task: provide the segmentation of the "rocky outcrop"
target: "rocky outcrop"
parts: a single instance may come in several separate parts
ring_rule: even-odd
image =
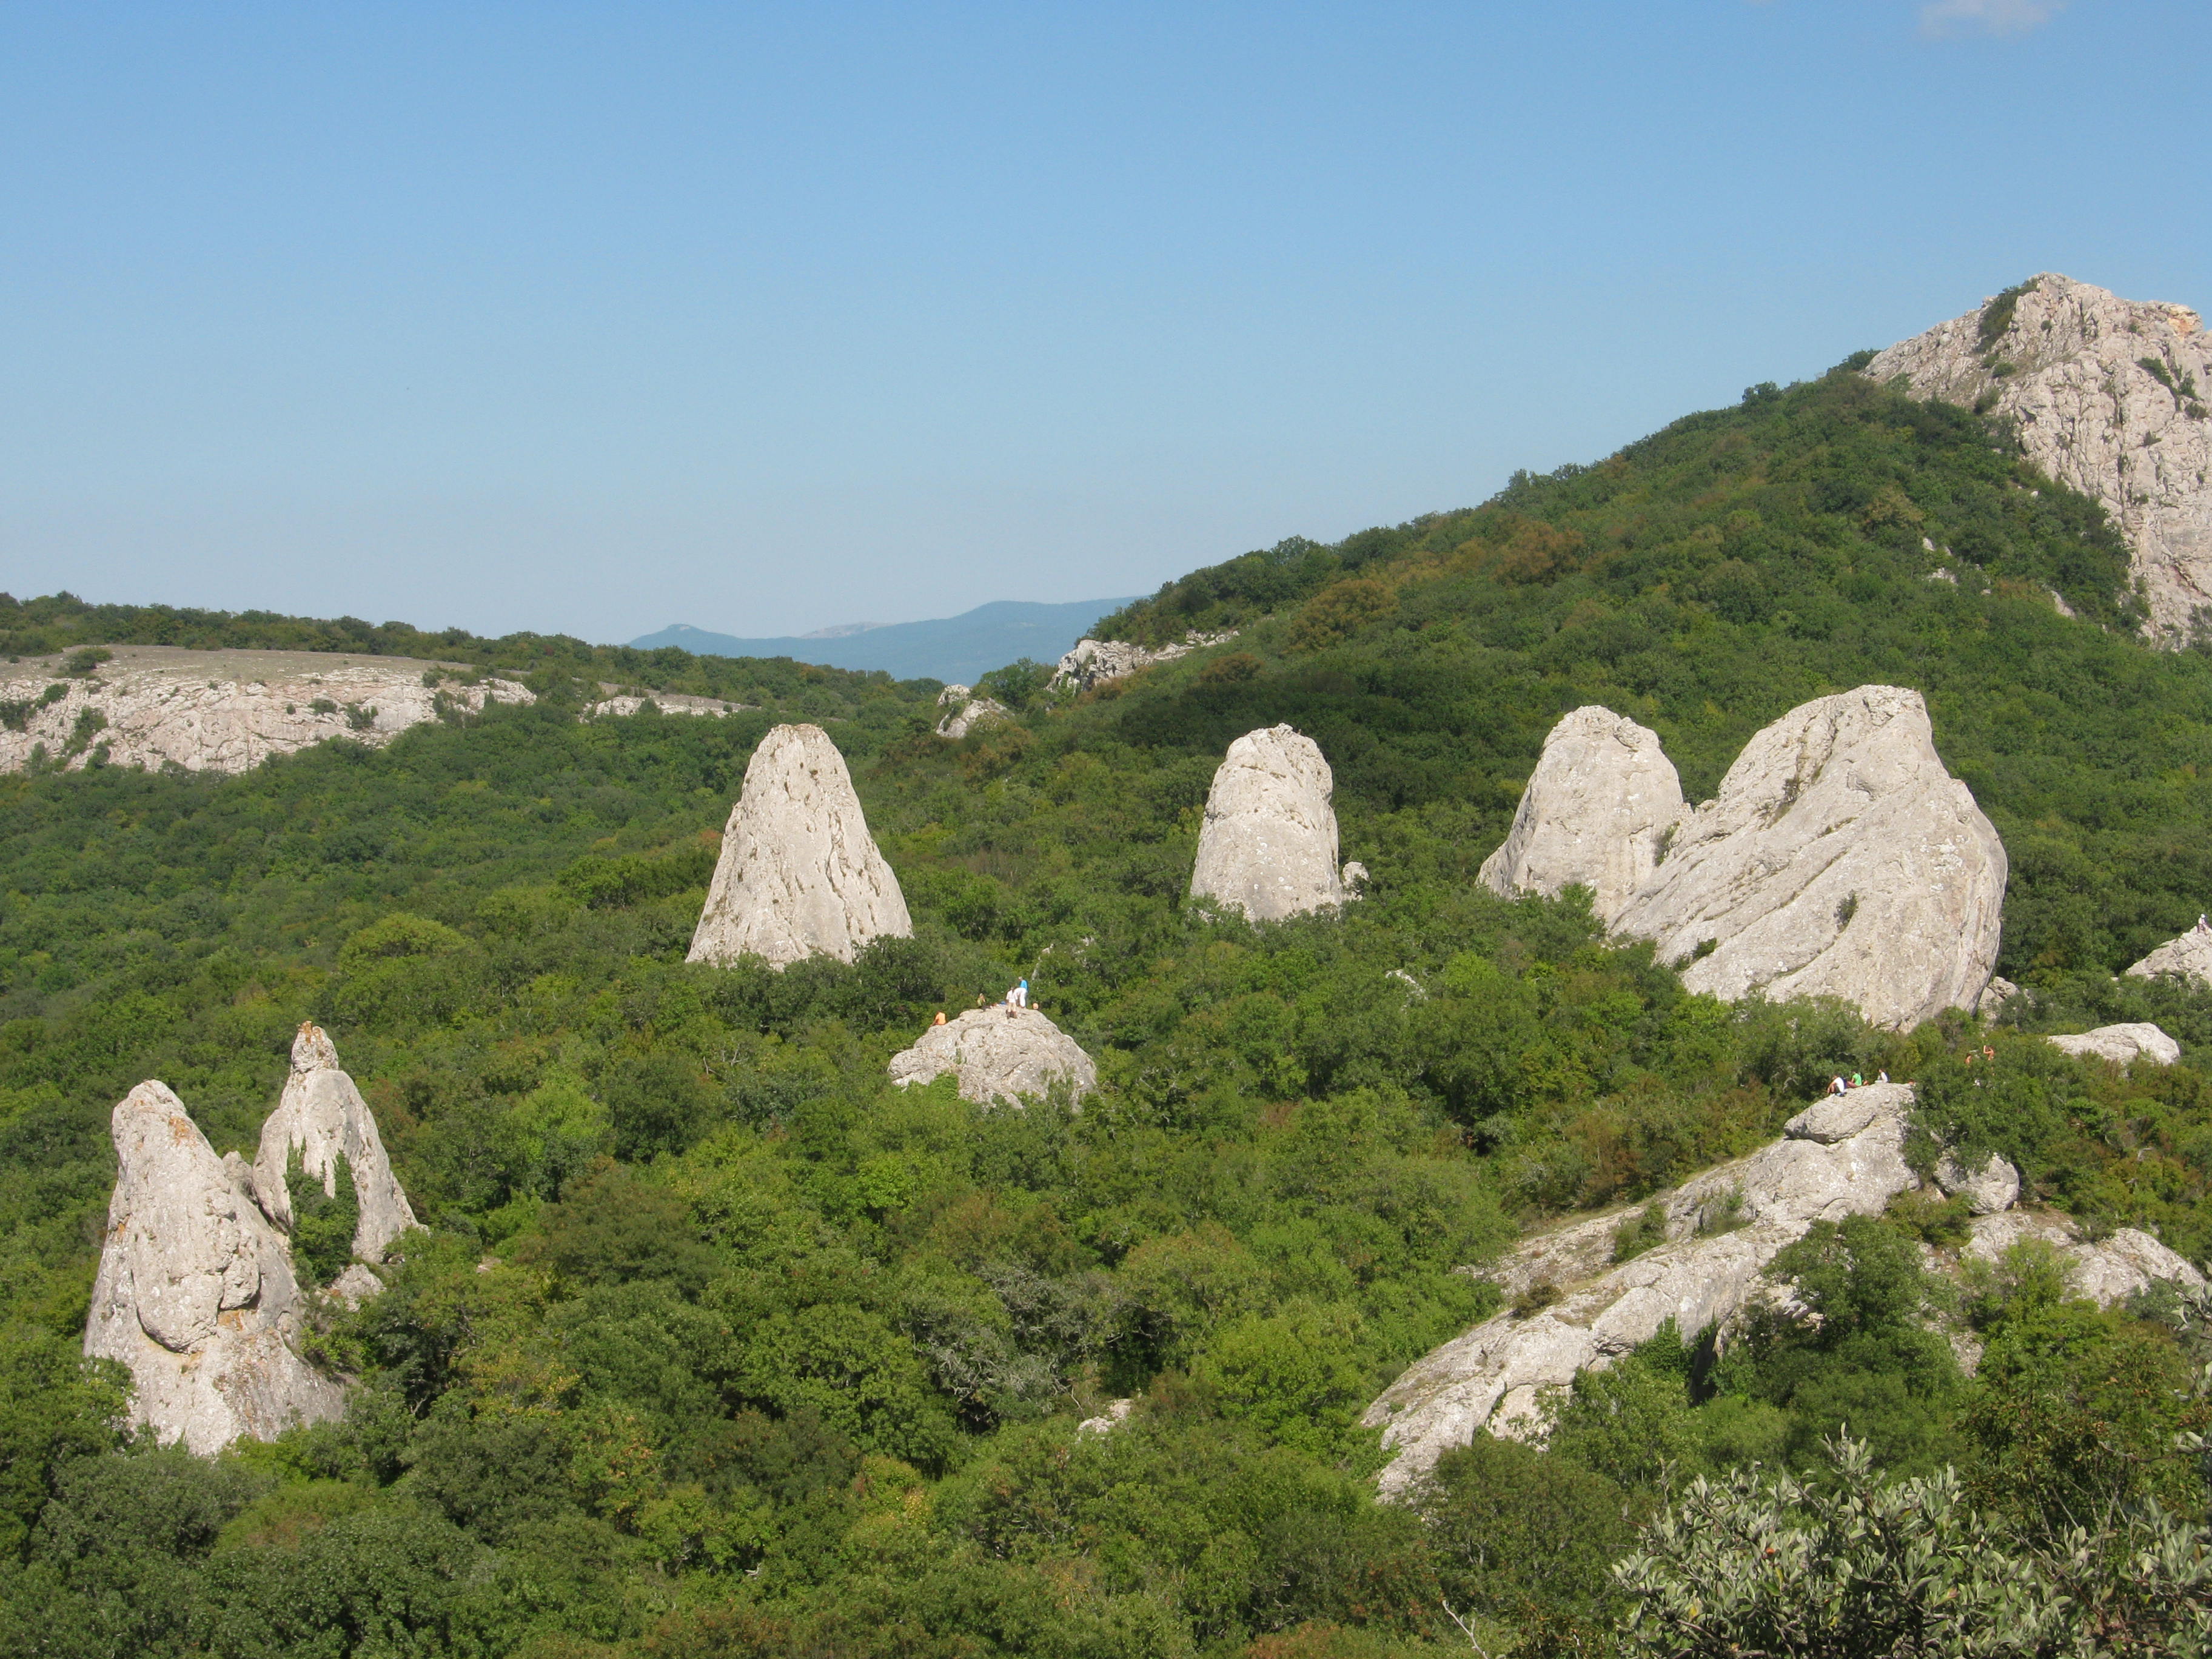
[[[1933,1173],[1937,1186],[1947,1196],[1965,1198],[1972,1215],[1987,1216],[2007,1211],[2017,1201],[2021,1186],[2019,1172],[2010,1162],[1993,1153],[1978,1166],[1971,1166],[1947,1151],[1940,1157]]]
[[[1270,921],[1344,903],[1336,820],[1330,801],[1334,777],[1316,744],[1285,724],[1244,734],[1231,744],[1212,781],[1206,803],[1190,887],[1191,895],[1241,909],[1253,921]]]
[[[2154,1023],[2128,1023],[2097,1028],[2085,1033],[2048,1036],[2045,1041],[2071,1054],[2092,1056],[2124,1066],[2142,1058],[2160,1065],[2172,1065],[2180,1059],[2179,1045]]]
[[[527,703],[535,700],[526,686],[495,678],[466,684],[469,670],[413,659],[313,653],[190,650],[164,647],[118,646],[90,674],[70,675],[61,657],[0,668],[0,771],[22,769],[40,749],[49,762],[76,769],[98,758],[111,764],[233,774],[334,737],[379,746],[447,709],[475,714],[492,702]]]
[[[138,1085],[113,1110],[111,1127],[119,1166],[84,1340],[87,1356],[115,1359],[129,1369],[135,1384],[132,1419],[150,1425],[159,1438],[210,1454],[241,1437],[268,1439],[299,1422],[335,1419],[343,1407],[341,1389],[307,1364],[294,1349],[303,1304],[285,1239],[258,1211],[237,1159],[218,1159],[177,1097],[159,1081]]]
[[[1828,995],[1852,1001],[1875,1023],[1905,1029],[1948,1007],[1972,1007],[1989,981],[1998,946],[2007,856],[1993,827],[1936,755],[1924,702],[1910,689],[1869,685],[1803,704],[1754,735],[1723,779],[1715,799],[1692,810],[1680,809],[1672,769],[1651,732],[1599,708],[1579,708],[1553,728],[1506,841],[1483,866],[1483,878],[1498,892],[1552,891],[1572,880],[1592,887],[1600,918],[1618,933],[1655,940],[1661,959],[1680,964],[1688,988],[1720,997]]]
[[[748,763],[741,794],[727,822],[720,857],[687,960],[724,963],[751,953],[779,968],[815,953],[848,963],[876,937],[910,937],[911,920],[896,878],[873,842],[843,757],[824,732],[813,725],[785,725],[769,731]]]
[[[975,696],[969,687],[956,684],[946,686],[938,698],[938,707],[947,711],[934,728],[938,736],[957,741],[981,726],[1010,719],[1010,710],[994,698]]]
[[[1580,1369],[1605,1364],[1652,1336],[1670,1318],[1686,1336],[1726,1320],[1768,1288],[1762,1274],[1777,1254],[1817,1221],[1875,1212],[1917,1182],[1902,1157],[1909,1087],[1878,1085],[1821,1102],[1790,1122],[1786,1139],[1703,1174],[1661,1200],[1665,1243],[1615,1266],[1616,1236],[1628,1212],[1597,1217],[1527,1242],[1486,1274],[1528,1312],[1504,1312],[1419,1359],[1370,1407],[1362,1424],[1384,1429],[1383,1445],[1396,1455],[1380,1477],[1385,1495],[1403,1496],[1445,1450],[1468,1443],[1478,1429],[1524,1433],[1534,1425],[1544,1391],[1566,1384]],[[1540,1307],[1540,1285],[1557,1297]]]
[[[1508,837],[1480,866],[1480,879],[1498,893],[1535,892],[1553,896],[1571,884],[1592,890],[1594,914],[1610,925],[1653,880],[1686,808],[1676,770],[1664,753],[1656,732],[1601,707],[1589,704],[1563,717],[1547,737],[1539,763],[1522,795]]]
[[[587,714],[594,718],[628,718],[650,708],[663,714],[718,718],[751,709],[757,706],[718,699],[665,691],[625,692],[603,684],[600,690],[607,695],[588,707]]]
[[[2127,975],[2148,978],[2171,975],[2198,986],[2212,988],[2212,928],[2198,927],[2154,950],[2125,970]]]
[[[2134,570],[2148,590],[2152,636],[2172,646],[2187,642],[2198,611],[2212,602],[2212,434],[2205,394],[2212,389],[2212,345],[2197,313],[2177,304],[2132,302],[2063,276],[2046,272],[2019,289],[1879,353],[1863,371],[1873,379],[2010,418],[2027,459],[2045,475],[2100,501],[2130,544]]]
[[[2093,1240],[2069,1218],[2051,1211],[2013,1209],[1976,1218],[1964,1255],[1996,1263],[2011,1246],[2025,1240],[2041,1240],[2065,1256],[2074,1292],[2106,1306],[2122,1301],[2159,1280],[2171,1280],[2197,1290],[2207,1283],[2197,1267],[2150,1236],[2133,1228],[2122,1228]]]
[[[1211,633],[1193,630],[1181,641],[1152,649],[1119,641],[1084,639],[1060,659],[1048,689],[1087,690],[1098,684],[1129,676],[1156,664],[1176,660],[1200,648],[1228,641],[1238,636],[1236,629]]]
[[[323,1029],[311,1023],[301,1025],[291,1050],[291,1070],[278,1106],[264,1124],[252,1178],[253,1193],[267,1217],[289,1231],[294,1224],[293,1197],[287,1186],[287,1168],[293,1149],[298,1149],[303,1177],[319,1181],[326,1194],[335,1194],[338,1158],[345,1158],[359,1206],[353,1253],[365,1261],[380,1261],[402,1233],[417,1224],[405,1194],[393,1174],[372,1113],[349,1075],[339,1067],[334,1048]]]
[[[1097,1067],[1088,1054],[1036,1009],[996,1006],[967,1012],[942,1026],[933,1026],[915,1044],[893,1057],[889,1066],[890,1080],[900,1087],[929,1082],[949,1073],[957,1075],[960,1097],[979,1104],[1048,1098],[1055,1085],[1065,1084],[1076,1101],[1097,1087]]]
[[[1816,1222],[1877,1212],[1919,1182],[1902,1155],[1912,1094],[1909,1085],[1878,1085],[1824,1098],[1789,1121],[1784,1139],[1707,1172],[1650,1202],[1664,1241],[1626,1261],[1613,1261],[1632,1210],[1586,1218],[1527,1241],[1480,1275],[1498,1284],[1512,1307],[1418,1360],[1373,1403],[1362,1419],[1395,1455],[1379,1480],[1385,1497],[1407,1497],[1444,1451],[1468,1443],[1479,1430],[1521,1437],[1541,1433],[1547,1395],[1651,1338],[1670,1318],[1686,1339],[1711,1327],[1727,1340],[1730,1322],[1757,1304],[1787,1305],[1789,1288],[1765,1277],[1776,1255]],[[2109,1306],[2161,1279],[2202,1289],[2200,1272],[2148,1235],[2127,1228],[2094,1240],[2062,1214],[2017,1209],[2018,1172],[1996,1157],[1970,1173],[1947,1155],[1937,1166],[1942,1190],[1966,1194],[1976,1214],[1960,1256],[1993,1262],[2021,1239],[2043,1239],[2065,1255],[2075,1292]],[[1951,1255],[1929,1251],[1932,1267],[1956,1268]]]

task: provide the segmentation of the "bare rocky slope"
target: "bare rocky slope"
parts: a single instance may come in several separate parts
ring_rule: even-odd
[[[1585,1368],[1603,1368],[1673,1321],[1684,1337],[1727,1324],[1760,1297],[1786,1297],[1763,1273],[1782,1249],[1818,1221],[1881,1212],[1896,1195],[1921,1184],[1902,1154],[1911,1091],[1904,1085],[1877,1085],[1820,1101],[1790,1121],[1784,1139],[1705,1173],[1651,1201],[1663,1214],[1664,1243],[1616,1264],[1616,1233],[1630,1215],[1624,1211],[1571,1223],[1526,1242],[1484,1273],[1519,1304],[1417,1360],[1370,1407],[1362,1422],[1384,1430],[1383,1444],[1395,1456],[1380,1478],[1386,1496],[1406,1496],[1442,1455],[1483,1430],[1519,1437],[1541,1433],[1544,1398]],[[2065,1253],[2077,1292],[2109,1304],[2161,1278],[2202,1287],[2198,1270],[2146,1234],[2126,1228],[2090,1243],[2068,1218],[2050,1212],[2015,1210],[2018,1176],[2000,1160],[1972,1172],[1943,1159],[1936,1177],[1944,1190],[1966,1194],[1977,1214],[1960,1255],[1992,1260],[2021,1237],[2044,1238]]]
[[[911,920],[897,880],[873,841],[843,757],[821,727],[788,724],[770,730],[748,763],[741,794],[727,821],[719,860],[687,958],[694,962],[729,962],[750,953],[779,968],[816,953],[848,963],[874,938],[911,936]]]
[[[1655,733],[1607,709],[1589,706],[1566,715],[1550,734],[1505,841],[1482,866],[1482,879],[1498,892],[1556,892],[1577,882],[1593,890],[1595,913],[1614,932],[1655,940],[1661,960],[1680,964],[1688,988],[1720,997],[1832,995],[1850,1000],[1876,1024],[1907,1028],[1948,1007],[1971,1007],[1989,981],[1997,953],[2008,860],[1994,828],[1936,753],[1925,705],[1916,690],[1866,686],[1802,705],[1753,737],[1710,801],[1691,810]]]
[[[115,646],[81,669],[64,656],[35,659],[0,667],[0,771],[22,771],[40,753],[48,763],[75,769],[98,761],[119,766],[236,773],[335,737],[379,747],[446,710],[479,714],[488,702],[530,703],[536,700],[527,687],[511,680],[477,677],[466,665],[404,658],[312,652],[191,649],[155,646]],[[590,715],[635,714],[649,701],[667,713],[720,715],[743,705],[674,694],[625,694],[610,686]]]
[[[2126,538],[2149,601],[2148,634],[2167,646],[2186,643],[2212,596],[2212,433],[2205,393],[2212,388],[2212,344],[2197,313],[2177,304],[2133,301],[2056,273],[2045,273],[1969,312],[1878,353],[1863,372],[1875,380],[2009,418],[2028,459],[2046,475],[2101,501]]]

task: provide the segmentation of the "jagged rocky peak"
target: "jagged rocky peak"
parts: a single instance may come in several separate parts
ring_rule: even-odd
[[[1567,885],[1580,884],[1592,890],[1594,914],[1609,925],[1652,880],[1685,807],[1677,773],[1654,732],[1603,707],[1589,704],[1565,715],[1549,734],[1505,840],[1481,866],[1480,878],[1498,892],[1532,891],[1554,896]]]
[[[1873,1022],[1904,1029],[1949,1007],[1972,1007],[1989,981],[1996,954],[2008,861],[1994,828],[1936,753],[1925,706],[1917,691],[1866,685],[1802,705],[1753,736],[1709,803],[1668,816],[1674,774],[1650,733],[1601,709],[1577,709],[1553,731],[1505,842],[1482,869],[1497,891],[1553,890],[1573,879],[1594,888],[1601,917],[1617,933],[1655,940],[1662,960],[1678,963],[1690,988],[1721,997],[1832,995],[1851,1001]]]
[[[980,1104],[1047,1098],[1056,1085],[1066,1084],[1075,1101],[1097,1088],[1097,1066],[1086,1052],[1037,1009],[1002,1005],[969,1011],[942,1026],[934,1026],[890,1061],[890,1079],[899,1087],[930,1081],[949,1073],[957,1075],[961,1097]]]
[[[379,1261],[402,1233],[418,1224],[392,1170],[372,1112],[349,1075],[340,1067],[334,1047],[323,1028],[308,1022],[301,1026],[292,1046],[290,1072],[276,1109],[264,1121],[252,1177],[254,1194],[269,1218],[288,1231],[294,1224],[293,1196],[287,1184],[287,1164],[296,1148],[304,1178],[318,1180],[327,1194],[336,1194],[339,1158],[344,1158],[359,1206],[353,1253],[365,1261]]]
[[[726,963],[751,953],[780,968],[811,955],[824,954],[850,963],[863,946],[879,936],[909,937],[913,927],[897,880],[871,836],[845,761],[825,732],[813,725],[784,725],[769,731],[750,759],[740,797],[728,819],[717,868],[689,953],[690,961]]]
[[[181,1441],[194,1452],[211,1453],[240,1437],[269,1439],[298,1422],[335,1419],[343,1408],[340,1387],[310,1368],[294,1349],[303,1303],[285,1239],[258,1210],[239,1160],[218,1158],[177,1096],[156,1080],[137,1086],[113,1110],[111,1129],[119,1165],[83,1345],[88,1357],[114,1358],[130,1370],[135,1386],[131,1414],[165,1442]]]
[[[2162,644],[2180,645],[2190,638],[2197,610],[2212,604],[2212,345],[2196,312],[2176,304],[2133,301],[2056,273],[2047,273],[1877,355],[1863,372],[1884,383],[1899,380],[1911,392],[2009,416],[2028,460],[2048,476],[2101,501],[2125,538],[2150,602],[2149,633]]]
[[[1181,659],[1196,650],[1236,639],[1238,630],[1230,629],[1214,632],[1190,631],[1181,640],[1152,649],[1117,640],[1084,639],[1059,659],[1048,686],[1054,690],[1087,690],[1098,684],[1129,677],[1151,665]]]
[[[1331,800],[1333,774],[1316,744],[1286,724],[1244,734],[1231,744],[1212,781],[1205,811],[1190,889],[1191,895],[1242,909],[1253,921],[1272,921],[1345,902],[1345,891],[1338,862],[1339,833]]]

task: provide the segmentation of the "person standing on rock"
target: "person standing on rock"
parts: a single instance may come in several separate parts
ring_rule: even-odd
[[[1010,1009],[1019,1010],[1027,1006],[1029,988],[1026,979],[1023,978],[1006,994],[1006,1003]]]

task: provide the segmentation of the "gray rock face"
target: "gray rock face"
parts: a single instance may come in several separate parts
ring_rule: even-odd
[[[1155,664],[1178,659],[1200,648],[1227,641],[1237,636],[1234,629],[1209,634],[1193,630],[1182,641],[1151,649],[1124,641],[1084,639],[1060,659],[1048,686],[1055,690],[1086,690],[1102,683],[1126,678]]]
[[[1984,306],[1887,349],[1866,367],[1867,376],[1885,383],[1902,374],[1912,392],[1970,406],[1982,404],[2013,420],[2027,458],[2045,474],[2101,501],[2126,538],[2150,599],[2150,634],[2165,644],[2185,643],[2196,611],[2212,600],[2212,421],[2207,420],[2205,394],[2212,390],[2212,345],[2197,313],[2179,305],[2130,301],[2061,275],[2036,276],[2014,301],[2008,325],[1987,345],[1982,340],[1982,319],[2003,320]]]
[[[1971,1169],[1947,1151],[1940,1158],[1934,1172],[1936,1184],[1947,1196],[1965,1196],[1974,1216],[1990,1216],[2006,1211],[2017,1201],[2021,1184],[2017,1169],[2008,1161],[1992,1153],[1978,1169]]]
[[[234,1164],[217,1158],[176,1096],[161,1083],[140,1084],[114,1109],[111,1130],[120,1164],[84,1340],[86,1354],[121,1361],[134,1378],[133,1419],[199,1453],[213,1453],[238,1437],[270,1438],[297,1422],[335,1419],[343,1407],[339,1386],[313,1371],[294,1351],[302,1304],[285,1240],[259,1212]]]
[[[929,1082],[948,1073],[957,1074],[961,1097],[981,1104],[1047,1097],[1056,1083],[1067,1082],[1076,1100],[1097,1088],[1097,1067],[1089,1055],[1038,1010],[996,1006],[967,1012],[943,1026],[936,1026],[890,1061],[890,1079],[898,1086]]]
[[[462,667],[411,659],[302,652],[201,651],[165,647],[118,646],[93,676],[67,677],[59,657],[0,666],[0,701],[33,703],[21,730],[0,729],[0,771],[21,770],[38,747],[61,765],[82,768],[97,750],[112,763],[232,774],[334,737],[380,747],[412,726],[435,718],[441,705],[474,714],[490,702],[532,702],[535,696],[520,684],[495,678],[461,685]],[[453,678],[434,687],[423,682],[441,671]],[[40,701],[51,685],[62,693],[51,703]]]
[[[1483,866],[1483,878],[1498,891],[1547,890],[1578,880],[1599,894],[1598,914],[1617,932],[1656,940],[1661,959],[1680,963],[1689,988],[1721,997],[1832,995],[1852,1001],[1876,1024],[1907,1028],[1947,1007],[1971,1007],[1987,983],[1996,953],[2008,861],[1995,830],[1936,755],[1923,699],[1909,689],[1869,685],[1802,705],[1753,736],[1709,803],[1682,811],[1673,769],[1649,731],[1596,708],[1577,710],[1553,730],[1506,842]]]
[[[2045,1041],[2071,1054],[2091,1055],[2124,1066],[2142,1058],[2160,1065],[2172,1065],[2180,1059],[2180,1046],[2158,1026],[2148,1022],[2123,1024],[2096,1028],[2086,1033],[2049,1036]]]
[[[1317,745],[1285,724],[1248,733],[1234,741],[1212,781],[1190,888],[1191,895],[1241,908],[1253,921],[1271,921],[1345,902],[1339,866],[1337,824],[1330,801],[1334,777]]]
[[[1593,914],[1609,925],[1653,882],[1673,830],[1686,812],[1679,778],[1656,732],[1598,705],[1571,711],[1554,726],[1519,803],[1509,836],[1482,865],[1480,879],[1502,895],[1521,891],[1554,896],[1567,885],[1579,884],[1593,890]]]
[[[911,921],[897,881],[873,842],[843,758],[824,732],[812,725],[786,725],[771,730],[750,758],[740,797],[728,820],[720,855],[687,960],[725,963],[750,952],[780,968],[810,955],[824,954],[848,963],[873,938],[911,936]]]
[[[968,686],[947,685],[938,698],[938,706],[946,711],[934,729],[939,736],[957,741],[982,726],[1008,719],[1011,712],[995,699],[975,696]]]
[[[2075,1292],[2107,1307],[2126,1298],[2157,1280],[2172,1280],[2192,1288],[2203,1289],[2206,1280],[2195,1267],[2148,1234],[2131,1228],[2118,1229],[2102,1239],[2088,1240],[2073,1220],[2055,1212],[2014,1209],[1977,1218],[1964,1255],[1994,1263],[2014,1243],[2033,1238],[2050,1243],[2066,1257]]]
[[[335,1194],[337,1158],[344,1157],[352,1175],[359,1206],[353,1253],[366,1261],[379,1261],[401,1233],[418,1224],[393,1173],[372,1113],[349,1074],[339,1067],[334,1047],[321,1027],[302,1024],[292,1046],[291,1070],[278,1106],[264,1124],[252,1178],[252,1190],[264,1213],[289,1232],[294,1222],[293,1198],[285,1182],[290,1149],[299,1147],[303,1176],[320,1182],[326,1194]]]
[[[2127,975],[2148,978],[2164,975],[2175,975],[2197,985],[2212,987],[2212,931],[2193,930],[2159,947],[2125,970]]]
[[[1379,1479],[1385,1496],[1405,1496],[1445,1450],[1468,1443],[1478,1429],[1525,1434],[1534,1425],[1542,1394],[1645,1341],[1670,1317],[1686,1336],[1731,1316],[1771,1289],[1761,1276],[1776,1255],[1816,1221],[1877,1212],[1917,1182],[1901,1155],[1910,1088],[1875,1085],[1814,1107],[1791,1122],[1788,1138],[1699,1176],[1662,1200],[1668,1242],[1621,1265],[1611,1265],[1614,1234],[1627,1212],[1589,1219],[1526,1243],[1488,1273],[1512,1297],[1548,1281],[1560,1298],[1526,1317],[1502,1313],[1417,1361],[1366,1412],[1363,1424],[1384,1429],[1383,1443],[1397,1454]]]
[[[1975,1002],[1975,1012],[1986,1018],[1995,1017],[2009,1000],[2021,994],[2021,988],[2014,983],[2000,976],[1992,976]]]

